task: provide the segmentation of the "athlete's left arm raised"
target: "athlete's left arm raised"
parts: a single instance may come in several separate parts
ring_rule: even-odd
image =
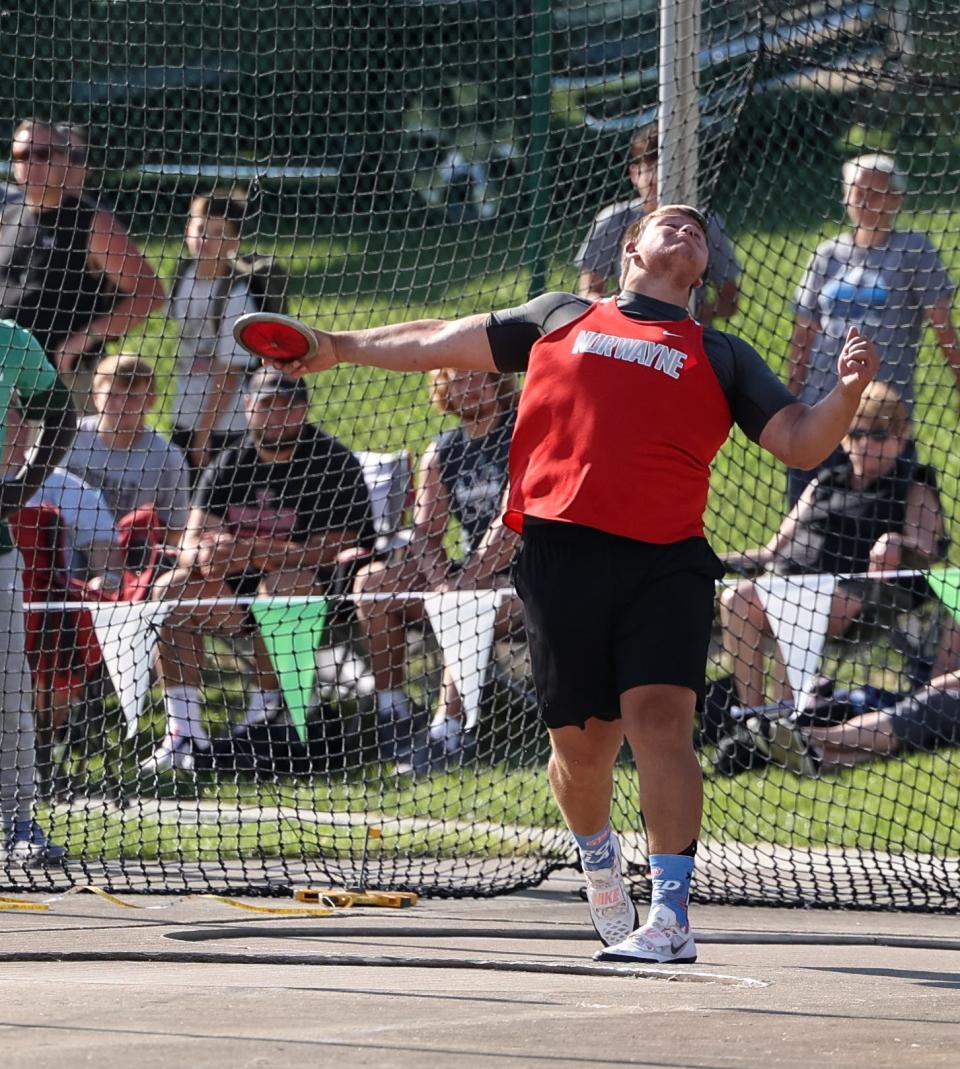
[[[748,436],[790,467],[813,469],[830,455],[847,432],[857,408],[863,390],[876,372],[879,361],[873,343],[852,329],[838,360],[839,382],[829,395],[813,407],[799,402],[773,373],[756,351],[742,340],[723,334],[730,347],[733,358],[733,387],[728,393],[734,418]]]
[[[864,389],[873,378],[879,366],[879,356],[872,341],[851,327],[838,359],[838,380],[831,392],[814,406],[797,403],[782,410],[769,420],[759,439],[761,445],[789,466],[804,469],[815,468],[832,453],[846,434],[856,413]]]

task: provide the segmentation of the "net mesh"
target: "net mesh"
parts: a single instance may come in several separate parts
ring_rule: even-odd
[[[346,363],[310,381],[307,398],[258,370],[232,340],[232,321],[247,311],[284,310],[331,331],[508,309],[542,292],[613,293],[626,225],[655,200],[659,12],[652,0],[350,3],[49,0],[0,13],[0,91],[13,152],[0,220],[0,315],[33,332],[42,355],[11,330],[4,343],[4,461],[11,476],[56,410],[53,364],[85,418],[62,464],[25,508],[9,513],[2,569],[4,887],[24,890],[93,882],[113,889],[272,891],[310,882],[476,896],[527,886],[577,858],[549,789],[528,646],[509,571],[514,544],[496,537],[519,381],[515,376],[401,375]],[[698,315],[750,343],[807,402],[820,398],[849,325],[875,336],[891,388],[854,419],[855,434],[789,513],[802,481],[736,428],[714,464],[705,529],[725,561],[695,742],[707,793],[694,894],[703,900],[956,910],[959,850],[955,612],[956,398],[960,352],[950,316],[958,256],[957,3],[945,0],[876,3],[702,2],[699,13],[699,202],[711,215],[711,267]],[[615,771],[614,816],[635,890],[647,887],[636,772],[625,758]],[[877,158],[842,181],[844,162],[869,153]],[[892,232],[875,241],[879,217],[898,208]],[[587,638],[593,622],[570,615],[568,629]]]

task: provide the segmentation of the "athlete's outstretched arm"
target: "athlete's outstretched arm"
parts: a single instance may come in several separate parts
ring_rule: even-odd
[[[838,360],[838,382],[832,391],[814,406],[797,403],[783,408],[769,420],[759,438],[760,445],[789,466],[804,469],[815,468],[831,454],[846,434],[856,413],[862,392],[875,375],[879,365],[879,358],[873,342],[851,327]]]
[[[317,353],[303,361],[264,361],[287,375],[300,375],[327,370],[341,363],[371,365],[395,371],[420,371],[448,367],[468,370],[497,371],[487,338],[486,315],[478,314],[455,320],[420,320],[352,331],[332,332],[313,330],[318,344]]]

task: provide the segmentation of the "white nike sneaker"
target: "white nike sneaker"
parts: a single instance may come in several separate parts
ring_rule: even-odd
[[[594,954],[594,960],[619,962],[660,964],[673,963],[694,963],[697,959],[697,950],[691,930],[678,927],[676,914],[664,904],[652,907],[646,924],[629,935],[625,939]]]
[[[613,834],[614,857],[612,867],[598,870],[583,870],[586,881],[586,894],[592,923],[604,946],[620,943],[639,925],[639,919],[636,906],[630,897],[622,875],[621,855],[618,838]]]

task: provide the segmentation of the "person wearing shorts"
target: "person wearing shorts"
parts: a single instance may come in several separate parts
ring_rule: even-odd
[[[430,320],[338,333],[314,332],[318,348],[312,357],[283,365],[287,373],[301,374],[351,362],[419,372],[440,366],[526,374],[510,454],[510,489],[504,522],[523,535],[514,575],[524,609],[542,717],[551,735],[549,779],[560,809],[580,849],[592,920],[605,947],[598,960],[692,962],[697,954],[687,915],[687,901],[701,816],[703,777],[692,743],[696,705],[702,700],[714,587],[722,567],[704,539],[703,526],[711,462],[735,423],[785,464],[817,466],[843,437],[878,362],[872,342],[852,331],[840,356],[836,388],[814,408],[796,401],[749,344],[696,322],[686,311],[692,290],[701,285],[708,258],[706,219],[690,205],[667,205],[645,215],[627,231],[623,290],[617,297],[593,303],[569,294],[547,293],[518,308],[449,321]],[[619,843],[609,827],[614,765],[626,737],[637,767],[652,881],[651,911],[642,926],[621,874]]]
[[[375,540],[368,492],[359,462],[346,446],[308,420],[309,394],[305,383],[262,368],[250,377],[243,392],[248,435],[240,445],[224,451],[204,472],[192,500],[188,521],[175,566],[154,585],[154,597],[184,602],[172,611],[159,635],[157,668],[167,694],[167,732],[152,755],[141,764],[141,773],[153,775],[173,769],[191,770],[210,759],[210,741],[201,723],[202,642],[195,656],[185,656],[185,635],[249,633],[253,639],[255,670],[241,730],[273,720],[282,710],[280,683],[263,639],[247,606],[232,604],[232,598],[317,595],[326,593],[340,553],[358,546],[370,547]]]
[[[816,768],[853,767],[863,763],[915,751],[931,753],[936,748],[960,745],[960,671],[955,669],[935,677],[930,684],[900,698],[893,704],[880,709],[868,709],[836,725],[795,727],[797,752],[809,754]]]

